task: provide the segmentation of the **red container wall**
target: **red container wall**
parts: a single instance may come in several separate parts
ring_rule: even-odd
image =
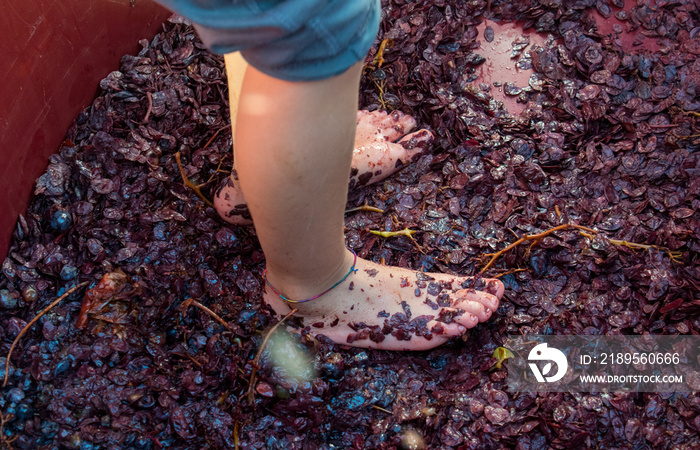
[[[3,33],[0,49],[0,262],[5,258],[18,215],[27,207],[35,180],[46,169],[48,156],[57,151],[66,131],[77,114],[95,98],[100,80],[110,72],[117,69],[122,55],[139,51],[138,40],[145,38],[150,39],[159,29],[170,13],[152,0],[24,0],[20,2],[8,2],[0,17],[0,29]]]

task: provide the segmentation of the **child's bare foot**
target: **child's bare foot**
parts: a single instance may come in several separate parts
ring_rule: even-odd
[[[398,111],[389,114],[384,111],[371,112],[360,110],[357,115],[357,126],[350,181],[350,188],[375,183],[382,180],[419,156],[423,150],[427,148],[433,137],[427,129],[408,134],[417,124],[413,118]],[[215,193],[214,204],[220,216],[229,223],[241,225],[248,225],[252,223],[243,195],[239,188],[236,174],[234,170],[231,175]]]
[[[303,317],[305,326],[312,335],[323,334],[338,344],[390,350],[423,350],[433,348],[489,319],[498,306],[504,290],[503,284],[499,280],[459,277],[443,274],[427,274],[399,268],[383,266],[358,258],[356,266],[358,270],[329,292],[318,298],[305,303],[286,303],[266,285],[263,299],[280,316],[288,314],[293,307],[298,309],[296,316]],[[345,270],[352,264],[353,256],[348,252]],[[309,292],[322,291],[326,286],[315,288]],[[271,283],[276,289],[275,280],[268,274]]]
[[[361,109],[357,115],[357,125],[351,171],[350,188],[375,183],[384,179],[418,157],[428,146],[432,140],[433,136],[427,129],[408,134],[416,125],[415,119],[398,111],[394,111],[389,114],[384,111],[369,112]]]

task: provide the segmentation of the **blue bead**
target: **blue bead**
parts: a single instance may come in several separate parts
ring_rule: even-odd
[[[50,224],[53,229],[60,232],[65,231],[72,225],[72,217],[70,213],[64,210],[57,210],[52,216]]]

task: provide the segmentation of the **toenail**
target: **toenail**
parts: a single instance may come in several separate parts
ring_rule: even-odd
[[[476,315],[472,314],[470,314],[470,319],[473,321],[477,321],[478,319],[478,317]]]
[[[485,307],[485,314],[491,314],[492,310],[491,309],[487,307],[486,309]]]
[[[493,295],[497,295],[497,294],[499,290],[499,284],[496,280],[492,280],[487,283],[486,288],[486,292]]]
[[[459,324],[458,329],[460,333],[465,333],[467,329],[467,328],[461,325],[460,326]]]

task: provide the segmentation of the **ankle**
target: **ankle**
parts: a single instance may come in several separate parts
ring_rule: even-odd
[[[282,298],[290,307],[320,298],[342,283],[358,270],[355,267],[357,258],[354,252],[346,250],[337,264],[318,267],[314,270],[295,270],[291,271],[279,270],[270,267],[264,272],[264,277],[267,284],[265,288],[268,293]]]

